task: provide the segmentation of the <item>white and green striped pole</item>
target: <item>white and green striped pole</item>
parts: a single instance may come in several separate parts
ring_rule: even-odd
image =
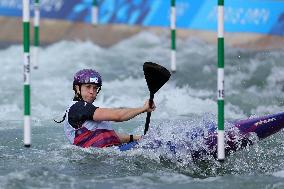
[[[97,26],[98,22],[98,11],[97,0],[93,0],[92,11],[92,22],[93,26]]]
[[[171,71],[174,72],[176,71],[176,15],[175,0],[171,0],[171,14],[170,18],[171,17],[170,21],[171,23],[170,22],[171,30]]]
[[[38,61],[39,45],[39,31],[40,15],[40,11],[39,0],[35,0],[34,3],[34,39],[33,56],[33,65],[34,69],[37,69],[38,67]]]
[[[224,161],[225,157],[225,153],[224,134],[224,0],[218,0],[218,79],[217,83],[218,91],[218,140],[217,144],[218,160],[220,161]]]
[[[29,0],[22,0],[23,6],[23,38],[24,58],[24,146],[26,147],[30,147],[31,143],[31,137],[30,116],[30,51],[30,41],[29,43],[30,37],[29,38],[30,32],[30,22],[29,24],[30,16],[30,11]]]

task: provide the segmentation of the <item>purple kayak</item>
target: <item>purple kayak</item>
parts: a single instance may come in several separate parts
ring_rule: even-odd
[[[250,145],[252,145],[257,141],[253,141],[249,138],[252,134],[256,135],[259,140],[263,139],[270,136],[284,128],[284,112],[281,113],[273,114],[250,119],[240,120],[233,123],[233,130],[225,131],[226,140],[225,150],[226,156],[234,152],[242,149]],[[210,155],[211,156],[217,157],[217,139],[216,124],[211,124],[206,126],[208,130],[207,134],[204,134],[204,131],[199,131],[190,133],[189,137],[193,138],[197,137],[203,137],[204,141],[203,147],[197,150],[189,150],[192,155],[193,159],[202,159],[202,157]],[[168,140],[165,144],[158,140],[152,141],[150,145],[142,146],[142,148],[150,148],[154,149],[164,145],[168,146],[170,151],[173,153],[176,153],[176,149],[180,147]],[[133,142],[122,145],[119,147],[120,151],[126,151],[135,148],[139,146],[139,142]]]

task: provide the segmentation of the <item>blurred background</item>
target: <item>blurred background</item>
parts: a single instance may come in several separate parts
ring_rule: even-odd
[[[89,40],[101,46],[108,47],[126,38],[145,30],[159,34],[170,27],[170,11],[171,1],[153,0],[86,0],[78,1],[74,0],[66,1],[62,0],[52,1],[40,0],[41,30],[40,40],[42,44],[48,44],[63,40]],[[230,46],[263,49],[268,47],[275,48],[281,48],[283,43],[283,26],[284,28],[283,2],[279,0],[234,0],[230,1],[225,1],[225,18],[226,44]],[[195,0],[175,0],[177,34],[178,38],[188,38],[197,37],[207,42],[213,43],[216,42],[217,21],[217,2],[208,0],[193,1]],[[21,27],[22,5],[20,0],[0,0],[1,32],[0,39],[1,43],[21,43],[22,38],[21,33]],[[93,28],[92,7],[98,7],[96,23],[99,27]],[[34,11],[34,4],[31,0],[31,14],[33,17]]]

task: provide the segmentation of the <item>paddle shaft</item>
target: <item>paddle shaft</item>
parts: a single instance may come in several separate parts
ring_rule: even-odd
[[[151,116],[151,112],[147,112],[146,123],[145,122],[144,136],[146,134],[149,128],[150,120]],[[153,104],[154,94],[152,93],[150,93],[149,105],[151,108]]]

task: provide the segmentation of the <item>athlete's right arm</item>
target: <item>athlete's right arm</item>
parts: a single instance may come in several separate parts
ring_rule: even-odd
[[[155,105],[154,103],[152,107],[149,106],[149,101],[146,101],[143,107],[137,108],[97,108],[93,115],[93,120],[98,121],[113,121],[120,122],[129,120],[142,113],[147,112],[151,112],[155,110]]]

